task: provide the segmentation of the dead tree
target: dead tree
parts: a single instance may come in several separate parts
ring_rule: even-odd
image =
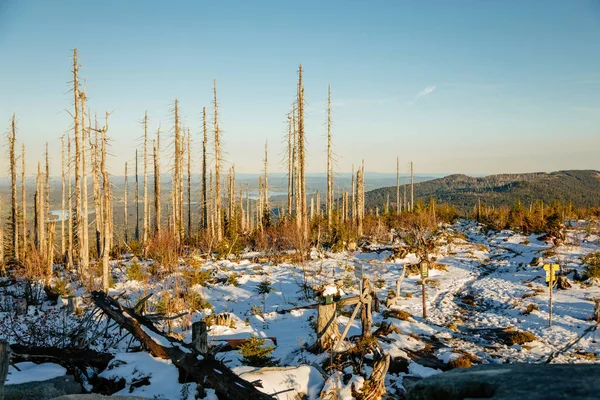
[[[21,203],[22,237],[21,256],[21,260],[25,261],[27,254],[27,244],[28,240],[27,223],[27,214],[26,210],[27,206],[26,195],[26,178],[25,155],[25,145],[22,143],[21,160]]]
[[[66,183],[65,181],[66,177],[65,172],[65,155],[64,134],[61,138],[61,256],[65,257],[67,238],[67,234],[65,228],[65,207],[66,203],[65,192],[65,187]]]
[[[272,398],[270,395],[260,392],[249,382],[244,380],[234,373],[223,363],[215,359],[213,355],[209,353],[199,359],[196,349],[173,339],[165,337],[152,323],[149,319],[141,315],[136,311],[139,307],[127,308],[114,299],[101,292],[93,291],[92,298],[96,306],[139,341],[145,349],[155,357],[170,360],[188,380],[198,383],[201,390],[205,388],[213,388],[218,398],[229,399],[267,400]],[[160,343],[154,340],[157,336],[161,338]]]
[[[268,139],[265,142],[265,156],[263,161],[264,163],[264,202],[263,206],[265,207],[261,210],[264,214],[268,221],[270,218],[269,190],[268,175]]]
[[[400,215],[401,211],[400,194],[400,170],[399,157],[397,157],[397,165],[396,194],[396,215]]]
[[[332,154],[332,139],[331,128],[332,124],[331,117],[331,96],[330,85],[328,85],[327,115],[327,204],[328,228],[331,234],[333,219],[333,212],[334,192],[333,177]]]
[[[74,262],[73,252],[74,248],[74,233],[75,223],[73,220],[72,191],[71,166],[71,145],[70,136],[67,136],[67,158],[69,167],[68,168],[68,196],[67,194],[68,202],[68,240],[66,261],[67,263],[67,267],[70,271],[73,268]],[[37,225],[37,217],[35,220]],[[37,235],[37,228],[36,233]]]
[[[11,178],[11,251],[10,255],[13,262],[17,262],[19,255],[19,244],[18,221],[17,186],[16,155],[15,156],[16,133],[16,117],[13,113],[11,121],[11,129],[8,135],[9,149],[10,172]]]
[[[188,235],[191,239],[192,233],[192,218],[191,205],[192,201],[191,196],[191,134],[188,128],[187,141],[187,194],[188,210],[187,217],[188,223],[187,227]]]
[[[96,117],[95,120],[95,139],[93,145],[90,138],[89,142],[92,149],[91,153],[93,194],[94,202],[95,239],[96,245],[96,253],[97,257],[100,257],[102,248],[101,243],[101,233],[103,229],[103,222],[102,215],[103,217],[100,177],[99,154],[99,144],[98,139],[99,129]]]
[[[87,98],[86,91],[86,84],[84,79],[84,89],[82,93],[80,93],[81,103],[81,109],[82,121],[81,126],[82,138],[81,142],[82,176],[82,233],[80,250],[81,254],[80,258],[81,262],[81,269],[84,271],[88,271],[89,267],[89,221],[88,202],[87,167],[88,169],[86,151],[88,144],[88,139],[90,132],[91,125],[88,117],[88,124],[86,127],[85,115],[86,117],[86,111],[85,102]],[[48,171],[46,175],[50,175]]]
[[[138,151],[136,148],[135,155],[135,208],[136,212],[135,235],[135,240],[138,241],[140,240],[139,219],[139,186],[138,163]]]
[[[203,107],[203,134],[202,157],[202,220],[202,226],[204,230],[208,230],[208,210],[207,187],[207,149],[208,143],[207,126],[206,107]]]
[[[288,181],[287,206],[288,216],[292,216],[292,209],[293,205],[292,201],[293,197],[293,176],[294,172],[293,155],[293,133],[291,112],[288,116],[288,138],[287,136],[288,144]]]
[[[413,163],[411,160],[410,164],[411,184],[411,191],[410,196],[411,194],[410,207],[410,211],[413,211],[414,209],[414,178],[413,167]]]
[[[594,301],[595,302],[594,311],[593,315],[592,320],[598,324],[600,324],[600,298],[595,298]]]
[[[306,191],[305,168],[305,143],[304,120],[304,88],[302,78],[302,65],[300,63],[298,75],[299,76],[298,83],[298,146],[299,178],[300,178],[299,191],[298,195],[300,199],[300,212],[299,225],[304,241],[308,240],[308,219],[307,208]]]
[[[104,291],[108,293],[109,287],[109,263],[110,241],[110,221],[111,217],[110,212],[111,205],[109,176],[106,167],[106,156],[107,152],[106,148],[107,140],[106,133],[108,130],[108,119],[109,115],[107,112],[105,118],[106,120],[105,125],[101,130],[101,141],[102,145],[101,154],[101,172],[103,180],[103,214],[102,251],[102,280]]]
[[[125,162],[124,173],[124,241],[126,245],[128,242],[128,173],[127,162]]]
[[[221,203],[221,189],[220,185],[221,161],[220,134],[218,119],[218,107],[217,94],[216,79],[214,79],[213,98],[214,115],[213,120],[214,133],[215,161],[215,207],[213,211],[214,215],[213,217],[215,222],[216,238],[217,243],[221,241],[223,237],[222,226]]]
[[[47,249],[46,253],[47,277],[49,283],[51,278],[53,274],[54,247],[55,243],[55,227],[56,221],[49,221],[47,225]]]
[[[357,204],[356,210],[357,210],[356,222],[357,224],[357,234],[360,240],[363,234],[364,205],[363,201],[362,190],[364,177],[363,176],[363,169],[359,167],[357,171],[356,182]]]
[[[155,234],[159,232],[161,228],[161,199],[160,176],[160,156],[159,152],[160,134],[160,128],[158,128],[157,135],[157,139],[153,140],[154,164],[154,197],[155,219]]]
[[[148,116],[146,110],[144,117],[144,130],[143,165],[143,192],[143,215],[144,213],[143,222],[143,233],[142,242],[146,243],[148,239],[149,221],[149,214],[148,191],[147,161],[148,122]]]
[[[74,123],[75,153],[75,206],[72,220],[76,225],[76,240],[78,244],[78,265],[80,269],[82,264],[83,229],[81,217],[81,207],[82,203],[81,194],[81,146],[80,123],[80,96],[78,74],[79,66],[77,62],[77,49],[74,49],[73,54],[73,86],[74,104],[75,112],[73,117]],[[85,274],[87,271],[80,270],[79,272]]]
[[[0,273],[3,277],[6,273],[5,264],[4,243],[4,234],[1,222],[0,225]],[[0,197],[0,215],[2,215],[2,201]]]

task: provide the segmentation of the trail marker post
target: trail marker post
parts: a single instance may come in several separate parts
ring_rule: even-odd
[[[546,264],[542,267],[546,272],[546,282],[548,283],[549,297],[549,326],[552,327],[552,289],[556,281],[556,272],[560,270],[559,264]]]
[[[429,265],[428,261],[422,261],[420,264],[421,277],[422,287],[422,300],[423,318],[425,319],[427,318],[426,301],[426,296],[425,281],[427,277],[428,279],[429,273]]]

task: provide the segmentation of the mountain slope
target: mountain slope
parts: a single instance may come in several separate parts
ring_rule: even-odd
[[[547,173],[505,174],[482,177],[471,177],[464,175],[453,175],[420,183],[414,185],[415,195],[415,202],[419,200],[427,201],[432,196],[439,202],[447,202],[464,211],[469,210],[477,204],[479,199],[489,205],[511,205],[520,199],[523,204],[527,205],[532,201],[541,200],[548,204],[554,201],[567,202],[571,201],[575,206],[600,206],[600,172],[593,170],[570,170]],[[367,208],[372,208],[376,206],[383,207],[389,194],[390,203],[395,203],[396,197],[396,186],[377,189],[364,194]],[[410,185],[406,189],[408,202],[410,199]],[[405,188],[401,187],[401,198]]]

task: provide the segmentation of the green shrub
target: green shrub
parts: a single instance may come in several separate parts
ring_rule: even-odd
[[[184,277],[189,288],[190,287],[196,285],[206,286],[209,280],[213,278],[211,271],[207,270],[196,269],[192,271],[187,271],[184,273]]]
[[[187,297],[187,303],[189,308],[196,311],[202,311],[206,309],[214,310],[214,306],[197,292],[191,291]]]
[[[126,271],[126,275],[128,280],[143,281],[145,280],[147,276],[143,270],[142,265],[135,260],[127,267]]]
[[[262,295],[265,296],[272,291],[272,282],[271,282],[266,278],[260,282],[259,283],[255,289],[257,293]]]
[[[279,361],[270,356],[274,350],[274,346],[265,346],[265,340],[256,336],[252,336],[249,341],[240,346],[238,352],[242,357],[240,360],[243,364],[258,367],[276,366]]]
[[[585,279],[594,278],[600,278],[600,252],[594,252],[583,257],[583,261],[585,265],[584,272]]]

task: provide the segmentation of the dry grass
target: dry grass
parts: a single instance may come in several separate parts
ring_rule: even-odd
[[[473,364],[470,358],[471,357],[465,356],[467,355],[463,355],[451,361],[447,364],[453,369],[458,368],[470,368]]]
[[[539,307],[536,304],[530,303],[523,312],[523,314],[527,315],[531,314],[531,312],[535,311],[539,311]]]
[[[384,311],[384,318],[395,318],[401,320],[407,320],[413,316],[408,312],[403,310],[398,310],[392,309],[394,310],[388,310]]]

